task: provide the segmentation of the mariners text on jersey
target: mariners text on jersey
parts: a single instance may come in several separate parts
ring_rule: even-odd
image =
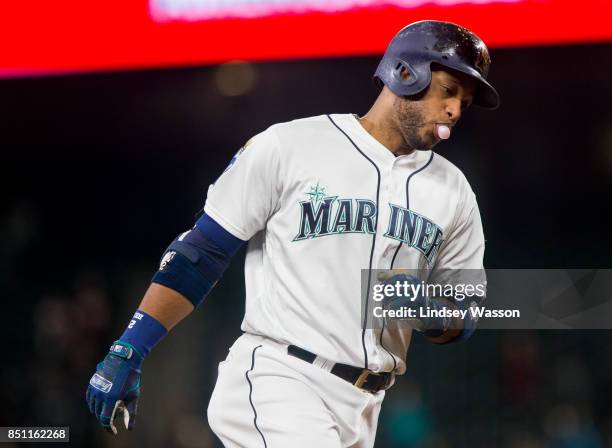
[[[366,199],[340,199],[336,196],[328,196],[321,199],[316,197],[300,202],[301,212],[299,231],[292,241],[298,241],[317,237],[347,233],[374,233],[375,223],[377,216],[376,202]],[[441,228],[427,218],[399,205],[388,204],[391,209],[391,218],[384,236],[398,240],[420,251],[431,262],[443,240],[443,233]],[[316,188],[320,188],[318,182]]]

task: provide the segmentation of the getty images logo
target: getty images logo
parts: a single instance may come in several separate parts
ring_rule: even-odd
[[[143,314],[136,311],[133,317],[128,326],[129,329],[133,328],[136,323],[136,320],[142,320]]]

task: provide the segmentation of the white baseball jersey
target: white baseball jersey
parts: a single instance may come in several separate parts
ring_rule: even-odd
[[[329,360],[380,371],[404,372],[406,355],[411,335],[410,330],[362,330],[361,269],[482,269],[484,250],[483,230],[475,196],[462,172],[443,157],[431,151],[418,151],[397,157],[366,131],[353,114],[338,114],[313,117],[275,125],[251,139],[232,161],[231,165],[208,190],[204,211],[230,233],[242,240],[249,240],[245,265],[246,293],[246,311],[242,326],[245,332],[269,337],[282,343],[296,345]]]

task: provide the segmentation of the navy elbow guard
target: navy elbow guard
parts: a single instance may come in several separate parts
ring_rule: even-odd
[[[196,223],[193,229],[182,234],[169,245],[162,257],[159,269],[153,277],[152,282],[163,285],[178,292],[189,300],[196,307],[201,303],[228,267],[231,258],[245,242],[233,236],[207,215],[203,215]]]

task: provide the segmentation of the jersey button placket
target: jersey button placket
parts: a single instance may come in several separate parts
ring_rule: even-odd
[[[376,251],[378,254],[375,268],[382,269],[386,267],[385,260],[388,256],[388,249],[384,235],[388,221],[388,215],[387,211],[393,189],[393,185],[392,166],[388,170],[384,170],[381,179],[381,188],[378,209],[378,222],[376,240],[377,249]]]
[[[387,194],[387,202],[399,206],[405,206],[405,187],[406,169],[405,165],[400,158],[396,158],[389,173],[389,188]],[[384,263],[386,263],[385,268],[389,268],[391,263],[392,258],[397,248],[397,241],[387,238],[386,237],[384,243],[386,247],[383,253]],[[387,215],[386,224],[387,225],[390,218],[391,217]]]

